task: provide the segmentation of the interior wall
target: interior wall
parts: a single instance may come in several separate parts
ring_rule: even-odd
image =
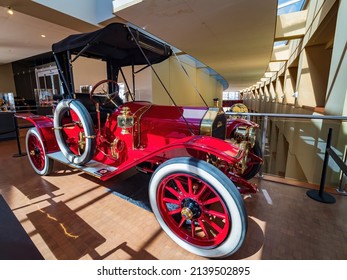
[[[198,93],[200,93],[208,105],[212,107],[214,98],[218,98],[222,101],[223,86],[212,76],[208,72],[205,68],[201,69],[197,68],[193,60],[186,57],[180,57],[180,60],[185,70],[184,72],[181,65],[174,56],[160,63],[153,66],[155,70],[172,97],[174,102],[170,98],[154,73],[150,67],[143,70],[135,75],[135,86],[136,90],[135,95],[136,100],[149,101],[156,104],[169,105],[173,105],[175,101],[176,105],[199,106],[205,105]],[[98,60],[88,59],[80,56],[73,64],[75,88],[78,93],[81,85],[94,85],[101,80],[106,79],[106,63]],[[133,92],[132,72],[131,67],[124,67],[123,72],[131,90]],[[118,79],[119,82],[123,82],[123,77],[119,72]],[[135,71],[144,67],[136,66]],[[185,72],[188,72],[189,79]]]
[[[218,98],[222,101],[223,87],[219,82],[204,69],[196,68],[194,61],[183,57],[179,57],[189,77],[189,79],[185,73],[176,58],[172,57],[167,60],[154,66],[159,77],[177,105],[185,105],[189,106],[194,105],[199,106],[203,106],[204,104],[196,90],[197,89],[203,97],[206,102],[209,106],[213,106],[213,99]],[[173,105],[173,102],[168,95],[156,76],[152,74],[153,95],[152,98],[153,103],[165,105]]]
[[[40,67],[43,65],[48,65],[55,62],[51,52],[50,52],[20,60],[12,63],[13,77],[15,88],[16,96],[25,98],[27,100],[35,101],[34,91],[37,87],[36,83],[35,70],[36,67]]]
[[[276,82],[274,81],[275,82],[271,82],[269,85],[269,89],[271,97],[271,101],[274,102],[277,100],[276,87]]]
[[[332,51],[329,47],[328,49],[323,45],[317,45],[305,48],[300,57],[301,68],[299,68],[298,91],[299,92],[298,103],[299,106],[319,107],[325,107],[325,102],[328,82],[330,65],[331,61],[331,55]]]
[[[222,85],[204,71],[196,68],[191,61],[186,59],[182,62],[190,78],[188,78],[176,59],[171,58],[161,63],[154,65],[155,70],[165,86],[172,96],[176,105],[204,105],[194,88],[196,87],[209,105],[213,105],[213,98],[222,98]],[[152,73],[152,69],[149,67],[135,75],[136,100],[149,101],[158,104],[172,105],[173,103],[170,99],[154,73]],[[75,87],[77,93],[81,85],[93,85],[107,77],[106,72],[106,62],[79,57],[73,64]],[[125,67],[123,71],[132,93],[133,91],[133,85],[131,67]],[[118,81],[123,83],[123,77],[119,72]],[[135,68],[135,72],[143,67],[139,66]]]
[[[6,93],[10,92],[14,93],[15,96],[16,94],[15,84],[14,82],[13,73],[12,64],[9,63],[9,64],[0,65],[0,93]]]
[[[90,59],[83,57],[79,57],[73,64],[73,69],[74,81],[75,91],[80,93],[80,86],[89,85],[93,86],[97,83],[102,80],[107,79],[106,68],[106,62],[94,59]]]
[[[295,105],[295,99],[293,95],[296,90],[296,86],[297,74],[298,68],[296,67],[290,67],[286,70],[285,74],[284,89],[285,87],[284,93],[285,91],[285,102],[291,104]]]
[[[277,102],[282,103],[283,103],[284,99],[284,76],[279,76],[276,80],[276,90],[277,98]]]
[[[136,74],[135,75],[135,86],[136,90],[135,95],[135,100],[140,101],[147,101],[152,102],[152,84],[151,69],[147,68]],[[132,67],[124,67],[123,70],[124,75],[130,89],[131,93],[133,93]],[[118,81],[120,82],[124,82],[124,80],[121,74],[119,72]],[[135,67],[135,71],[137,71],[141,69],[143,67]]]
[[[337,115],[347,115],[347,100],[346,96],[347,92],[347,47],[347,34],[346,30],[347,22],[347,1],[340,1],[339,10],[338,12],[336,29],[332,54],[331,64],[329,76],[328,87],[325,110],[328,114]]]

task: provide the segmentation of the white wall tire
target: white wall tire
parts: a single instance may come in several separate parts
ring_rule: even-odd
[[[44,144],[40,134],[39,133],[36,128],[30,128],[26,135],[26,149],[29,161],[32,167],[36,173],[42,176],[48,175],[52,172],[53,166],[53,160],[49,158],[46,154],[46,152]]]
[[[60,150],[69,161],[77,165],[83,165],[90,161],[94,156],[96,144],[95,133],[93,122],[90,115],[82,103],[77,100],[67,99],[59,102],[55,110],[54,117],[54,122],[55,134]],[[63,118],[66,113],[70,110],[74,112],[77,116],[82,125],[81,131],[83,131],[85,138],[85,147],[81,154],[76,153],[71,150],[71,146],[67,143],[66,138],[71,136],[68,135],[68,131],[63,126]],[[79,136],[75,135],[76,139]]]
[[[174,241],[189,252],[205,257],[212,258],[226,257],[236,252],[244,241],[247,229],[247,215],[241,195],[235,186],[220,170],[204,161],[191,158],[184,157],[169,160],[159,166],[152,176],[149,188],[149,197],[152,210],[162,228]]]

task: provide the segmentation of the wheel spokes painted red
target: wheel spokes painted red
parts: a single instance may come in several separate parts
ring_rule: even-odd
[[[211,221],[208,219],[204,219],[205,222],[210,226],[217,232],[220,233],[223,229],[219,226],[213,221]]]
[[[211,216],[215,216],[223,219],[226,218],[226,214],[225,213],[221,213],[216,211],[210,210],[206,210],[205,213],[209,214]]]
[[[198,193],[196,197],[198,198],[202,197],[202,196],[207,189],[208,188],[207,185],[204,185]]]
[[[179,214],[181,211],[179,208],[178,209],[170,211],[167,213],[168,215],[172,216],[176,214]]]
[[[188,178],[188,191],[189,195],[193,195],[194,191],[193,190],[193,185],[192,178],[188,177],[187,180]]]
[[[195,238],[195,223],[191,223],[191,234],[192,238]]]
[[[163,201],[168,203],[177,204],[177,205],[180,204],[180,201],[173,199],[165,197],[164,199],[163,197]]]
[[[188,194],[184,188],[180,180],[174,179],[174,183],[176,183],[176,185],[181,192],[184,196],[188,195]]]
[[[210,239],[211,238],[209,233],[206,228],[204,223],[203,220],[199,219],[199,224],[205,235],[206,240],[207,239]]]
[[[180,194],[173,188],[169,186],[165,186],[166,190],[167,190],[172,194],[178,199],[180,198]]]
[[[204,247],[215,247],[222,243],[228,235],[231,229],[231,225],[230,214],[221,196],[215,191],[213,187],[196,176],[191,174],[180,173],[178,174],[172,174],[162,181],[158,188],[157,197],[158,206],[162,217],[172,232],[173,232],[183,240],[195,246]]]
[[[202,202],[203,205],[207,205],[211,204],[216,203],[220,200],[219,199],[218,197],[213,197],[215,198],[212,198]]]

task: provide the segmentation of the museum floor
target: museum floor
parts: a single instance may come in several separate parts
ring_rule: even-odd
[[[141,204],[149,179],[146,175],[132,170],[110,181],[103,182],[57,163],[53,175],[42,177],[36,175],[29,164],[27,157],[12,157],[18,152],[15,140],[0,141],[0,193],[38,250],[44,259],[162,259],[204,259],[187,252],[173,242],[161,229],[152,213],[146,209],[146,204]],[[309,198],[306,194],[307,189],[269,181],[256,179],[260,190],[257,194],[245,199],[249,225],[247,236],[243,246],[229,259],[251,259],[255,260],[266,259],[347,259],[347,196],[335,195],[336,204],[319,203]],[[18,242],[12,247],[18,255],[26,248]],[[130,192],[132,197],[136,204],[128,200]],[[24,148],[24,136],[20,139]]]

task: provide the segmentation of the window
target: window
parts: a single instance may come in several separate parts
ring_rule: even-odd
[[[240,92],[236,91],[237,92],[231,91],[227,91],[223,92],[223,100],[240,100]]]

